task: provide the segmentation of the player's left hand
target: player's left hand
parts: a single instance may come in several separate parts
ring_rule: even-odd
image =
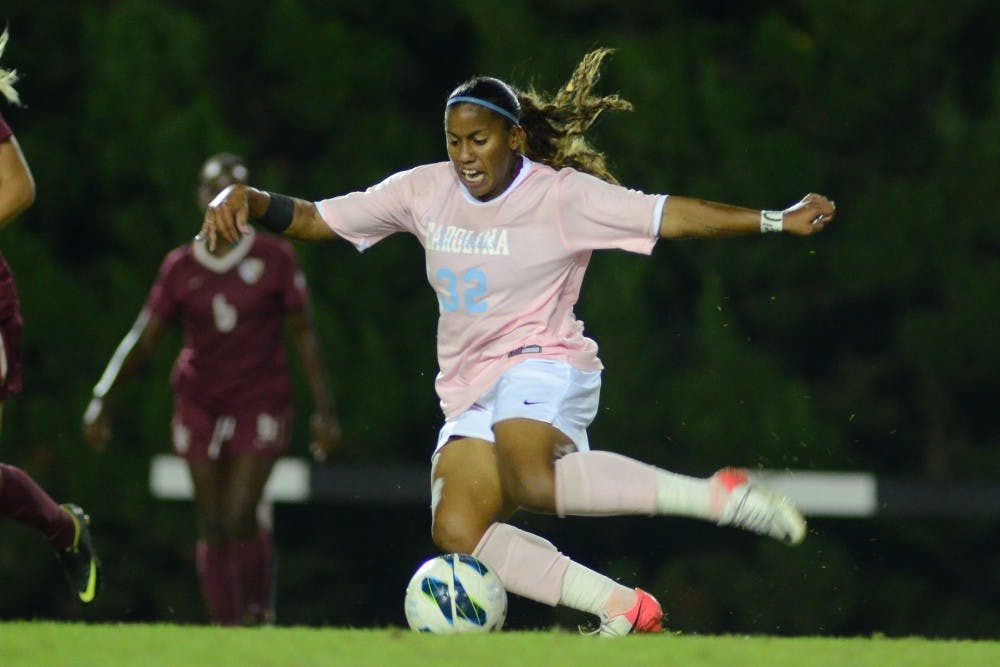
[[[341,446],[342,434],[341,424],[334,415],[317,412],[312,415],[310,420],[311,436],[310,451],[315,461],[319,463],[325,462],[330,454]]]
[[[249,205],[247,195],[248,187],[238,182],[227,187],[215,196],[206,209],[201,230],[195,238],[204,240],[209,250],[214,250],[218,245],[235,243],[244,235],[250,233],[249,216]]]
[[[834,202],[821,194],[809,193],[802,200],[783,210],[783,231],[800,236],[805,236],[820,232],[835,217],[836,207]]]

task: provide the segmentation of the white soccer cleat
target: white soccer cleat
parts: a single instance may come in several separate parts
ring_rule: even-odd
[[[788,498],[779,495],[762,486],[751,484],[748,478],[747,471],[742,469],[726,468],[717,472],[713,477],[713,482],[728,492],[728,498],[718,522],[720,526],[730,525],[774,538],[789,545],[796,545],[802,542],[806,533],[806,521]]]

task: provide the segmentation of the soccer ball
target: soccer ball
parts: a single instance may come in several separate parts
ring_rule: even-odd
[[[416,570],[407,587],[405,598],[405,614],[409,625],[414,631],[444,634],[494,631],[502,628],[507,613],[507,594],[497,575],[484,564],[472,556],[461,554],[448,554],[428,559]]]

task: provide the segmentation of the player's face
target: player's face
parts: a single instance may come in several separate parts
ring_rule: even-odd
[[[198,191],[198,197],[200,208],[205,209],[216,195],[231,184],[238,183],[246,183],[247,169],[243,164],[223,164],[218,161],[214,160],[207,163],[202,169]]]
[[[489,201],[503,192],[513,180],[520,164],[519,151],[524,131],[520,128],[513,128],[498,114],[474,104],[457,104],[446,109],[445,122],[446,145],[450,160],[459,178],[473,196],[482,201]]]

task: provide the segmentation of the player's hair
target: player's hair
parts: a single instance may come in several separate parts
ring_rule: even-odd
[[[457,87],[449,96],[449,101],[457,97],[476,98],[497,106],[518,120],[518,125],[524,128],[526,135],[526,144],[522,150],[528,158],[555,168],[570,167],[585,172],[612,183],[618,182],[608,169],[604,153],[590,145],[584,135],[604,111],[631,110],[632,104],[616,95],[598,96],[591,93],[600,76],[600,70],[604,59],[614,51],[609,48],[598,48],[585,55],[568,81],[551,97],[530,87],[525,91],[516,90],[501,80],[490,77],[475,77]],[[508,114],[500,112],[500,116],[513,126]]]
[[[199,184],[207,184],[216,179],[224,172],[229,174],[236,182],[245,183],[249,182],[249,174],[245,159],[234,153],[222,152],[209,157],[204,163],[199,173]]]
[[[15,69],[6,70],[0,67],[0,92],[11,104],[20,105],[20,100],[19,95],[13,85],[20,79]],[[8,41],[9,35],[8,28],[5,27],[2,33],[0,33],[0,59],[2,57]]]
[[[526,157],[544,163],[557,169],[566,166],[591,174],[608,182],[617,183],[617,179],[608,170],[604,153],[589,144],[584,135],[605,110],[617,111],[632,110],[632,104],[616,95],[597,96],[591,93],[600,76],[600,69],[605,58],[612,53],[614,49],[600,48],[586,54],[568,81],[550,98],[532,88],[518,94],[521,105],[521,124],[527,135]]]
[[[520,125],[521,105],[513,88],[501,80],[493,77],[483,76],[477,76],[461,84],[452,91],[446,102],[446,108],[458,103],[472,103],[489,109],[503,118],[509,126]]]

